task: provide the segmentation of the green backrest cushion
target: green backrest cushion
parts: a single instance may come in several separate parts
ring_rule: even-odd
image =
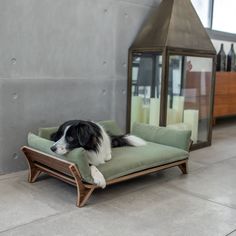
[[[177,130],[165,127],[158,127],[156,126],[139,123],[134,123],[132,127],[132,134],[144,139],[145,140],[151,142],[157,143],[174,147],[184,150],[188,151],[189,149],[190,140],[191,132],[190,130]]]
[[[117,124],[114,120],[108,120],[106,121],[100,121],[98,122],[105,130],[106,131],[110,134],[113,135],[120,135],[124,134]]]
[[[121,130],[118,126],[115,121],[111,120],[106,120],[108,121],[99,121],[98,123],[108,132],[113,135],[121,135],[123,134]],[[50,139],[51,134],[57,131],[58,127],[49,127],[47,128],[39,128],[38,133],[39,136],[46,139]]]
[[[50,127],[46,128],[39,128],[38,131],[38,136],[39,136],[46,139],[50,140],[50,138],[51,134],[57,131],[58,129],[58,127]]]
[[[89,183],[93,183],[93,179],[92,179],[89,165],[86,151],[82,148],[77,148],[71,151],[66,155],[64,156],[56,154],[50,150],[50,148],[53,144],[54,142],[44,138],[38,136],[32,133],[28,133],[28,145],[33,148],[35,149],[43,152],[71,162],[76,164],[84,181]]]

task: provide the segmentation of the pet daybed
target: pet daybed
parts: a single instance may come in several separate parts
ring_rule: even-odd
[[[185,175],[187,172],[187,164],[189,153],[191,131],[181,131],[163,127],[158,127],[144,124],[134,123],[132,130],[132,134],[142,138],[147,141],[147,145],[138,147],[122,147],[112,149],[112,159],[104,164],[98,166],[99,171],[103,174],[106,180],[106,184],[109,185],[154,172],[176,166],[178,166]],[[40,173],[43,172],[48,174],[61,180],[77,187],[77,206],[82,207],[87,201],[94,190],[99,187],[93,183],[91,175],[86,151],[81,148],[74,149],[65,156],[61,156],[54,153],[50,150],[53,142],[49,140],[50,134],[56,131],[57,127],[52,128],[40,128],[38,135],[31,133],[28,136],[28,146],[21,147],[27,159],[29,166],[29,172],[28,181],[31,183],[35,182]],[[114,135],[119,135],[122,133],[114,121],[104,121],[99,123],[110,133]]]

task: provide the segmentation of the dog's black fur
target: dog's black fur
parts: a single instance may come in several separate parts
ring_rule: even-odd
[[[58,128],[57,132],[53,133],[50,138],[52,141],[57,142],[63,135],[66,128],[66,127],[70,126],[66,133],[65,140],[66,138],[67,148],[70,150],[81,147],[88,151],[93,151],[98,152],[99,145],[101,145],[102,137],[102,133],[101,129],[98,125],[94,123],[89,121],[77,120],[71,120],[64,123]],[[117,136],[115,135],[108,134],[110,137],[112,147],[131,146],[132,146],[129,142],[129,141],[125,139],[126,135],[121,135]]]

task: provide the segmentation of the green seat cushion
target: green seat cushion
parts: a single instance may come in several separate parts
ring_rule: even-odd
[[[97,167],[104,176],[106,180],[111,180],[115,178],[120,177],[132,173],[150,168],[169,163],[185,159],[187,159],[189,155],[188,151],[182,150],[177,148],[159,144],[148,142],[147,145],[138,147],[124,147],[116,148],[112,149],[112,159],[104,164],[102,164]]]

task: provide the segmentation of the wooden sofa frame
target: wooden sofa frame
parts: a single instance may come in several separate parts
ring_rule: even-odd
[[[55,177],[65,182],[77,187],[77,198],[76,205],[79,207],[83,207],[86,203],[94,190],[99,187],[93,184],[84,183],[78,168],[77,168],[76,164],[70,162],[56,157],[39,151],[35,149],[31,148],[27,146],[23,146],[21,149],[24,153],[29,166],[28,179],[29,183],[34,183],[38,177],[42,172],[46,173],[51,176]],[[178,166],[184,175],[188,173],[187,163],[188,165],[188,159],[178,161],[174,162],[151,168],[147,169],[124,176],[114,179],[107,181],[106,184],[110,185],[128,180],[134,178],[166,169],[177,166]]]

